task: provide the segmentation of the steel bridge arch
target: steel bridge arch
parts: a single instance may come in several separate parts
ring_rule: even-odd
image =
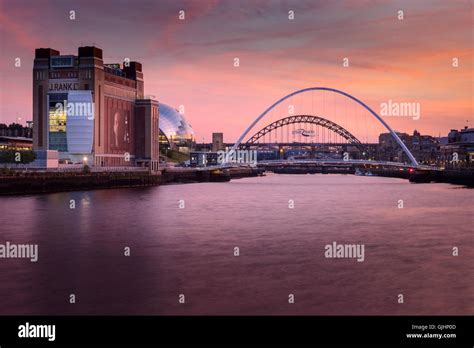
[[[337,89],[326,87],[311,87],[298,90],[289,94],[275,102],[262,113],[251,123],[226,155],[224,160],[222,164],[224,165],[228,163],[232,155],[238,148],[245,137],[256,124],[269,112],[275,107],[282,102],[287,99],[295,95],[303,93],[309,91],[314,91],[318,90],[327,91],[333,92],[344,96],[356,102],[362,106],[374,116],[392,135],[397,142],[401,147],[408,157],[414,166],[418,166],[416,159],[394,131],[382,118],[367,105],[363,102],[357,98],[343,91]]]
[[[341,126],[327,119],[318,116],[306,115],[295,115],[280,119],[271,123],[256,133],[248,139],[246,143],[241,145],[245,146],[249,146],[255,144],[260,138],[274,130],[288,125],[304,123],[318,125],[328,129],[343,137],[351,143],[362,148],[363,144],[351,133]]]

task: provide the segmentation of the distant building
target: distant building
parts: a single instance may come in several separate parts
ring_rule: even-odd
[[[217,152],[191,152],[190,155],[190,166],[195,167],[207,166],[211,166],[218,165],[218,158],[219,156]]]
[[[459,131],[454,129],[449,132],[448,137],[448,142],[440,146],[441,159],[447,166],[454,165],[470,165],[474,164],[474,128],[469,128],[466,126],[465,128]]]
[[[438,139],[432,136],[428,135],[422,135],[417,131],[415,130],[411,139],[411,146],[408,148],[420,164],[421,163],[429,164],[435,162],[438,156],[439,147],[440,145]]]
[[[32,150],[32,140],[31,138],[23,137],[16,137],[6,136],[0,135],[0,150],[10,150],[23,151]]]
[[[222,150],[224,150],[225,147],[223,139],[223,133],[212,133],[212,151],[215,152]]]
[[[419,163],[425,163],[427,164],[436,161],[439,149],[439,143],[438,139],[429,135],[421,135],[416,129],[412,135],[405,133],[397,133],[402,142],[404,143]],[[377,150],[377,157],[382,160],[391,161],[409,162],[408,157],[394,138],[391,133],[383,133],[379,135],[379,142]]]
[[[379,136],[378,150],[377,158],[387,161],[406,161],[407,159],[402,149],[395,139],[391,133],[381,133]],[[410,145],[410,136],[406,133],[397,133],[397,134],[402,141],[408,148]]]

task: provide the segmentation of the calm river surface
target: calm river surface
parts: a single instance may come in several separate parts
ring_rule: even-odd
[[[39,259],[35,264],[25,259],[0,259],[0,314],[259,314],[349,315],[362,314],[431,314],[474,314],[474,190],[447,184],[412,184],[402,179],[337,175],[270,175],[264,177],[240,179],[227,183],[205,183],[134,189],[120,189],[0,198],[0,243],[38,243]],[[333,242],[365,245],[365,260],[324,258],[324,246]],[[69,304],[69,294],[76,294],[76,304]],[[178,303],[179,294],[185,294],[185,304]],[[404,295],[404,304],[397,303],[399,293]],[[288,303],[289,294],[294,294],[295,304]],[[124,256],[125,247],[130,247],[131,256]],[[453,256],[453,247],[459,247],[459,256]],[[240,256],[234,256],[234,246],[239,248]],[[294,209],[288,208],[289,200],[294,200]],[[77,208],[69,209],[72,198]],[[179,200],[184,200],[184,210],[179,207]],[[403,208],[399,208],[399,200],[403,200]]]

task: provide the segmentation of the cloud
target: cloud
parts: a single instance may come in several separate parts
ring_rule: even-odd
[[[260,112],[273,101],[295,89],[317,85],[324,85],[346,90],[375,105],[389,98],[419,100],[430,114],[424,126],[428,133],[446,132],[446,124],[452,122],[450,128],[459,128],[472,113],[472,58],[473,54],[471,22],[472,4],[468,1],[344,1],[234,1],[230,0],[196,1],[111,0],[107,1],[85,0],[45,0],[40,2],[31,0],[1,0],[2,8],[0,15],[2,50],[1,100],[19,100],[18,93],[25,101],[14,106],[4,102],[0,107],[0,117],[10,119],[19,109],[26,120],[31,113],[31,68],[34,50],[38,47],[53,47],[65,54],[75,54],[78,46],[94,43],[103,49],[106,62],[120,62],[126,57],[143,63],[146,92],[171,105],[186,104],[187,117],[199,135],[208,138],[214,128],[225,130],[227,139],[234,137]],[[14,69],[10,63],[19,54],[25,63],[23,69]],[[14,91],[3,84],[12,80],[21,82]],[[456,71],[451,65],[452,57],[459,57],[461,65]],[[76,21],[70,21],[67,15],[71,9],[76,10]],[[182,9],[186,11],[186,20],[180,21],[177,12]],[[401,8],[406,16],[402,22],[397,19],[397,12]],[[341,67],[344,56],[350,59],[350,68]],[[232,64],[235,57],[240,58],[241,66],[235,69]],[[295,21],[288,20],[288,10],[295,11]],[[408,131],[414,125],[406,124],[397,128]]]

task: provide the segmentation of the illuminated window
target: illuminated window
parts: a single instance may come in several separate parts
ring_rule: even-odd
[[[50,94],[49,105],[49,150],[56,150],[64,152],[67,152],[67,140],[66,133],[67,115],[65,106],[65,102],[67,99],[67,94]]]

